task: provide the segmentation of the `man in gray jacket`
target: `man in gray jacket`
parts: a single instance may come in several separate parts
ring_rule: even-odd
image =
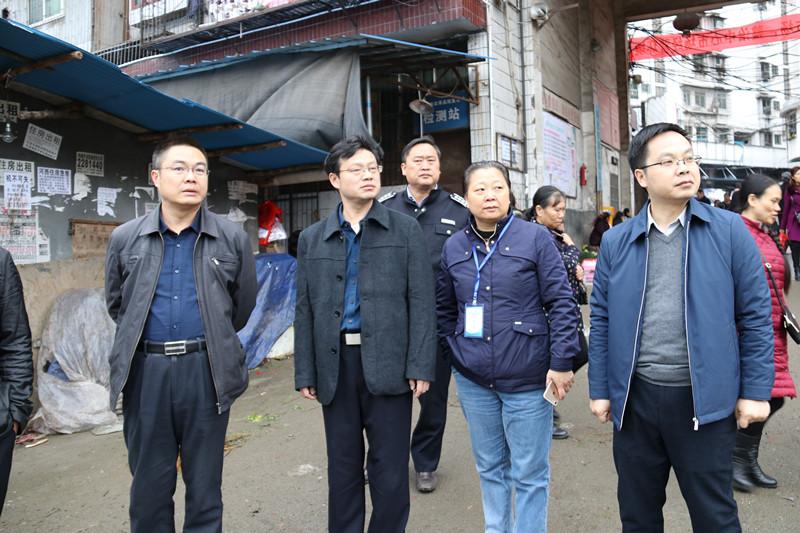
[[[151,177],[162,199],[157,210],[124,224],[113,231],[106,256],[106,296],[109,313],[118,325],[111,355],[111,407],[115,406],[119,392],[123,393],[124,433],[133,478],[130,499],[131,530],[135,532],[174,531],[174,493],[176,485],[176,460],[180,457],[186,492],[185,532],[222,531],[221,485],[224,443],[231,403],[247,388],[248,377],[244,354],[235,331],[245,326],[253,308],[257,290],[254,260],[248,236],[235,224],[211,212],[203,205],[208,189],[208,159],[202,147],[190,139],[174,139],[161,144],[154,150]]]
[[[31,336],[20,277],[10,253],[6,249],[0,248],[0,514],[1,516],[8,485],[15,439],[25,427],[32,408],[30,398],[32,393],[33,373],[31,342]]]
[[[412,400],[426,392],[435,374],[436,336],[434,285],[429,253],[420,227],[413,218],[390,210],[375,200],[380,190],[382,150],[369,139],[348,138],[334,145],[325,162],[325,171],[342,199],[335,213],[303,231],[298,246],[297,302],[295,322],[295,385],[304,397],[322,402],[328,455],[329,513],[328,528],[331,533],[363,533],[365,519],[364,466],[364,430],[368,441],[367,467],[373,508],[368,531],[372,533],[404,532],[410,509],[408,469]]]

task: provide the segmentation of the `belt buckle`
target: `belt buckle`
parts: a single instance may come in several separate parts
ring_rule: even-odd
[[[187,353],[186,343],[185,339],[181,341],[170,341],[164,343],[164,355],[175,356],[179,355],[183,355]]]
[[[345,333],[345,344],[353,346],[354,345],[361,345],[361,337],[360,333]]]

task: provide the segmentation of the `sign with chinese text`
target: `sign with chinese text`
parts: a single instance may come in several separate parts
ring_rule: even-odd
[[[104,168],[104,156],[105,155],[85,152],[76,152],[76,167],[75,172],[93,176],[99,176],[101,177],[105,175]]]
[[[56,161],[63,137],[31,123],[29,123],[23,145],[23,148],[27,149]]]
[[[0,100],[0,120],[7,119],[11,122],[17,122],[20,108],[20,102],[13,102],[4,100]]]
[[[31,203],[32,175],[23,172],[5,171],[4,176],[4,204],[3,206],[5,211],[21,211],[27,213],[31,211]]]
[[[544,172],[545,183],[558,187],[567,197],[576,197],[577,193],[578,169],[578,130],[570,124],[550,113],[544,112],[542,136]]]
[[[432,104],[433,108],[432,113],[422,115],[423,129],[423,133],[433,133],[433,132],[469,128],[469,106],[468,102],[452,97],[428,97],[427,101]],[[419,134],[419,119],[414,119],[414,132]],[[456,93],[457,96],[463,96],[463,93]]]
[[[48,194],[68,195],[72,194],[71,182],[72,184],[71,170],[65,169],[42,167],[37,167],[37,174],[38,192]]]
[[[39,214],[35,211],[30,214],[21,214],[14,212],[6,214],[0,213],[0,246],[8,250],[11,254],[16,264],[29,264],[36,263],[39,255],[37,244],[38,226],[37,219]]]
[[[22,172],[30,175],[33,180],[34,164],[32,161],[25,161],[0,158],[0,186],[3,186],[3,178],[5,171],[9,171]]]

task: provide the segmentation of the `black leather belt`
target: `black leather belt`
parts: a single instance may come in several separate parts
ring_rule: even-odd
[[[187,340],[164,342],[156,342],[144,340],[139,345],[139,351],[151,354],[158,354],[162,355],[175,356],[207,350],[207,344],[205,340],[202,339],[198,340]]]

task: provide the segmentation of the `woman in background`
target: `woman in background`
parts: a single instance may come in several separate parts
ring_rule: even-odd
[[[777,480],[765,474],[758,463],[759,447],[765,424],[784,404],[786,397],[794,398],[798,395],[788,367],[787,336],[783,323],[781,302],[784,298],[791,281],[789,266],[779,245],[767,229],[779,216],[781,209],[781,189],[779,183],[764,175],[752,174],[747,177],[742,185],[739,197],[741,215],[746,226],[754,238],[761,253],[765,269],[765,274],[771,295],[774,344],[775,378],[770,403],[770,415],[766,422],[751,423],[747,428],[738,430],[734,452],[734,463],[733,484],[737,490],[748,492],[755,486],[767,488],[777,488]]]
[[[789,244],[791,251],[794,276],[795,281],[800,281],[800,220],[797,218],[800,217],[800,166],[796,166],[791,169],[789,182],[784,192],[783,205],[783,211],[780,222],[780,230],[784,232],[788,238]]]

